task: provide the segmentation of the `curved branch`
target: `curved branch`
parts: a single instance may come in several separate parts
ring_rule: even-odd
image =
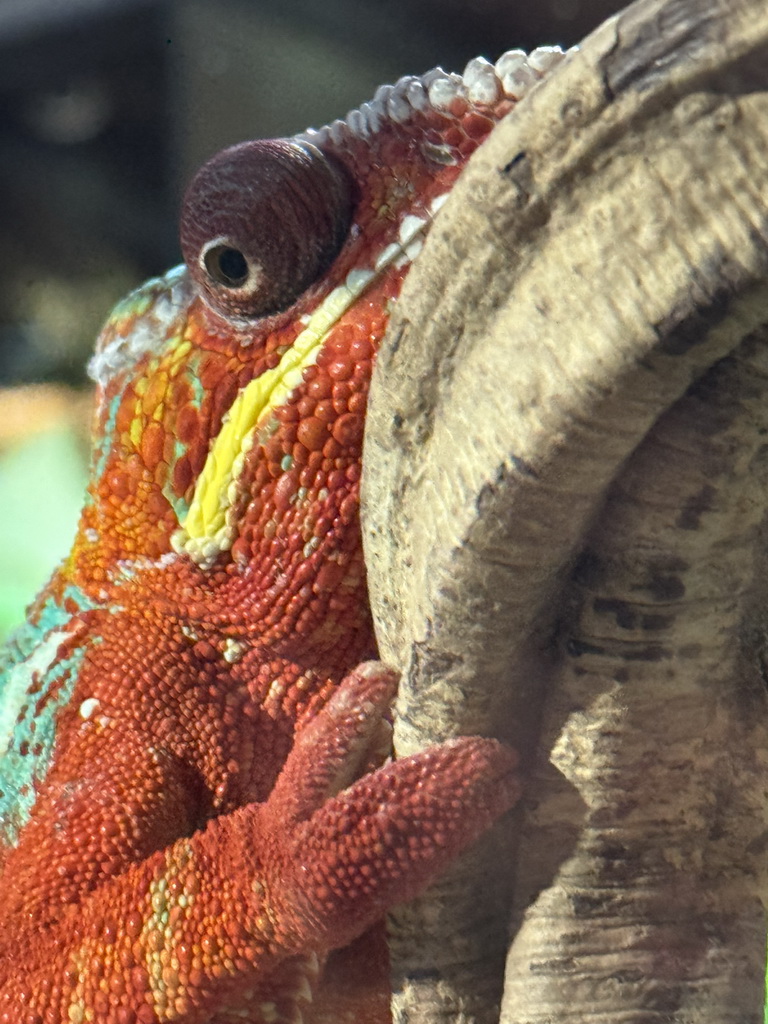
[[[759,675],[759,609],[766,599],[761,549],[764,513],[762,334],[742,343],[768,319],[768,145],[768,13],[758,0],[647,0],[607,23],[525,100],[478,151],[450,197],[404,290],[379,360],[368,413],[364,488],[367,559],[382,656],[404,670],[395,739],[400,753],[459,732],[510,737],[529,754],[533,777],[517,855],[510,835],[496,835],[400,920],[396,934],[407,949],[418,928],[416,974],[404,979],[399,1012],[409,1020],[494,1020],[504,928],[503,901],[517,870],[515,925],[523,922],[509,956],[503,1021],[618,1019],[761,1020],[764,937],[754,858],[766,827],[765,694]],[[433,946],[424,919],[438,923]]]

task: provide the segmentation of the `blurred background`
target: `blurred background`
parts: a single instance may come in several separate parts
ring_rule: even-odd
[[[256,136],[284,135],[329,121],[370,98],[378,85],[438,65],[458,71],[478,53],[494,60],[507,48],[576,43],[623,4],[609,0],[363,0],[51,0],[0,0],[0,637],[20,620],[25,606],[70,545],[85,484],[89,393],[84,367],[100,326],[114,302],[137,284],[179,262],[175,217],[185,182],[200,162],[224,145]]]

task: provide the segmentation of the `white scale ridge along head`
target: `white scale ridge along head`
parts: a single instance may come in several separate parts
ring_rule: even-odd
[[[445,72],[440,66],[420,76],[404,76],[393,85],[384,85],[378,88],[373,99],[321,129],[310,129],[298,135],[298,139],[320,145],[329,141],[340,147],[352,137],[364,140],[377,133],[385,120],[404,125],[429,109],[449,113],[456,100],[464,100],[477,107],[492,107],[504,99],[517,103],[567,55],[559,46],[543,46],[527,54],[519,48],[507,51],[493,64],[481,56],[470,60],[462,74]]]

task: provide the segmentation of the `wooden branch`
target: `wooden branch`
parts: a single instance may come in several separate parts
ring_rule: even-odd
[[[368,416],[364,487],[367,559],[382,656],[404,672],[395,737],[400,754],[457,733],[483,733],[513,740],[528,756],[530,779],[525,809],[393,925],[397,1020],[497,1022],[508,895],[514,878],[514,939],[507,960],[502,1021],[761,1022],[765,927],[759,898],[766,829],[766,699],[762,654],[766,600],[765,537],[768,281],[768,9],[757,0],[644,0],[608,22],[515,110],[476,154],[438,219],[403,294],[379,359]]]

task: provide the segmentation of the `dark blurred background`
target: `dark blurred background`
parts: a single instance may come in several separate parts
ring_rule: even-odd
[[[613,0],[321,0],[0,0],[0,636],[70,544],[85,477],[88,396],[84,366],[99,328],[114,302],[135,285],[179,262],[175,219],[185,180],[200,162],[223,145],[247,138],[286,134],[325,123],[372,97],[377,85],[436,66],[459,71],[478,53],[494,60],[507,48],[576,43],[622,5]]]
[[[440,64],[457,71],[477,53],[494,60],[506,47],[575,43],[620,5],[614,0],[541,0],[537,3],[491,0],[183,0],[0,0],[0,385],[26,380],[83,381],[82,368],[99,326],[111,304],[131,286],[177,262],[176,213],[183,182],[201,161],[223,145],[251,137],[286,134],[329,121],[371,97],[378,84]]]

